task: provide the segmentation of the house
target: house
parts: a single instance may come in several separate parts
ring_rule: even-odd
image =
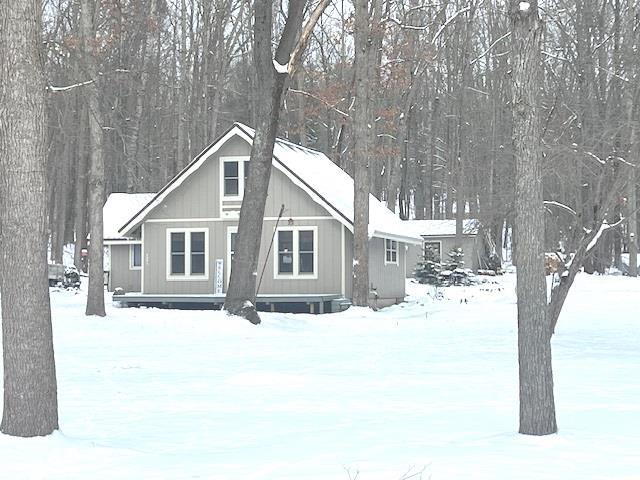
[[[407,234],[419,235],[423,240],[422,245],[418,246],[412,245],[408,247],[407,256],[407,267],[406,272],[407,278],[413,277],[417,264],[423,257],[424,248],[431,248],[435,254],[437,261],[446,263],[448,259],[448,254],[454,247],[463,247],[465,267],[476,271],[480,265],[479,254],[479,221],[474,219],[463,220],[463,232],[461,246],[456,243],[456,220],[405,220]]]
[[[110,248],[110,291],[121,287],[126,294],[114,296],[114,300],[126,305],[181,305],[189,303],[218,307],[222,305],[228,281],[245,181],[250,173],[250,153],[255,131],[237,122],[214,143],[207,148],[155,195],[111,194],[105,206],[105,242]],[[353,179],[322,153],[279,139],[275,143],[272,172],[268,190],[259,258],[257,303],[259,308],[274,310],[334,311],[348,305],[351,297],[353,254]],[[384,306],[403,301],[405,294],[407,246],[421,244],[421,237],[405,233],[406,225],[382,203],[370,196],[370,280],[372,305]],[[284,214],[279,219],[280,207],[284,205]]]

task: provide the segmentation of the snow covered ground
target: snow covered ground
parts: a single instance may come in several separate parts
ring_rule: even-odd
[[[553,344],[559,435],[540,438],[518,435],[515,275],[509,274],[488,285],[443,289],[444,299],[432,300],[427,286],[411,285],[410,302],[374,313],[360,308],[325,316],[264,314],[260,327],[213,312],[112,308],[105,319],[84,317],[85,294],[52,290],[61,431],[47,438],[18,439],[0,435],[1,478],[86,479],[361,479],[604,479],[639,479],[640,467],[640,281],[624,277],[579,275],[563,312]]]

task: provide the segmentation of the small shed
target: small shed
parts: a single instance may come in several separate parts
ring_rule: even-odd
[[[461,245],[456,243],[456,220],[409,220],[405,221],[409,233],[423,237],[423,242],[421,246],[413,245],[408,245],[406,275],[408,279],[414,276],[414,271],[418,263],[422,259],[425,248],[431,248],[440,262],[446,263],[449,257],[448,253],[456,247],[463,247],[465,267],[476,271],[479,267],[479,233],[480,222],[475,219],[465,219],[463,223],[463,233]]]

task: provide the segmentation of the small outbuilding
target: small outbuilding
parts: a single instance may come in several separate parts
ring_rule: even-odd
[[[423,257],[425,248],[429,248],[434,252],[437,262],[446,263],[449,258],[449,254],[455,247],[461,247],[464,254],[464,266],[475,271],[479,268],[480,263],[479,238],[478,234],[480,225],[479,221],[474,219],[465,219],[463,223],[463,230],[462,241],[459,245],[456,239],[456,220],[409,220],[405,221],[407,232],[422,237],[422,245],[412,245],[408,247],[406,277],[410,278],[414,276],[414,272],[418,263]]]

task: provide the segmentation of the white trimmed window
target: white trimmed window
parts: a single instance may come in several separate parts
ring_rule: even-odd
[[[135,243],[130,245],[129,252],[129,268],[132,270],[137,270],[142,268],[142,243]]]
[[[276,238],[276,249],[274,256],[274,279],[316,279],[318,274],[317,227],[301,226],[299,227],[286,227],[278,228]]]
[[[204,228],[189,228],[185,229],[167,229],[167,279],[172,280],[204,280],[208,279],[208,229]]]
[[[398,265],[398,242],[394,240],[385,239],[385,264],[393,264]]]
[[[434,260],[438,263],[442,262],[441,251],[441,242],[439,241],[425,241],[424,244],[424,251],[426,252],[427,249],[430,249],[434,255]]]
[[[238,200],[242,199],[245,185],[249,174],[249,164],[248,157],[220,157],[220,163],[221,189],[223,199],[230,200]]]

